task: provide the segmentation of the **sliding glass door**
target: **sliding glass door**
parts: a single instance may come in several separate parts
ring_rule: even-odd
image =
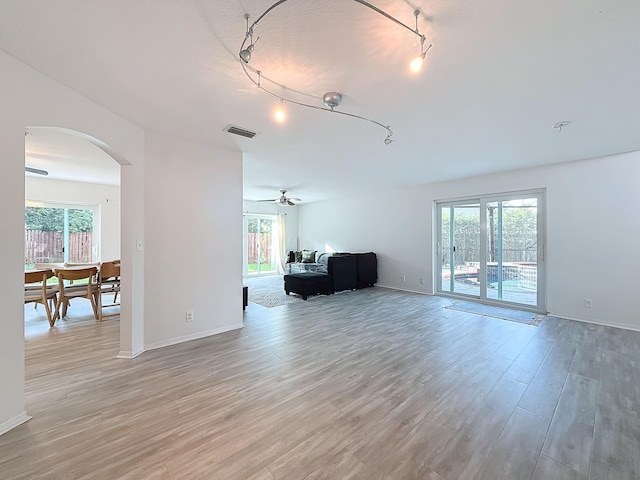
[[[442,248],[442,278],[440,283],[443,291],[453,293],[461,293],[469,295],[479,296],[480,292],[479,274],[480,260],[480,227],[479,218],[480,206],[477,201],[456,205],[444,205],[440,207],[442,221],[441,222],[442,233],[441,238]]]
[[[544,226],[543,191],[491,196],[468,200],[437,203],[438,246],[436,254],[439,258],[439,265],[437,283],[439,293],[478,299],[487,303],[514,304],[541,311],[545,309],[544,284]]]
[[[277,221],[273,216],[263,215],[245,215],[245,220],[244,224],[245,232],[245,253],[244,257],[245,271],[245,275],[251,275],[272,274],[277,272],[276,252],[277,250],[277,241],[275,241],[277,229]]]
[[[487,298],[528,305],[537,306],[538,280],[538,202],[536,197],[501,201],[486,202],[487,232],[487,271],[486,294]]]
[[[38,263],[60,263],[64,262],[79,263],[99,262],[100,258],[99,237],[98,231],[99,219],[99,210],[97,206],[71,206],[49,203],[27,201],[25,207],[25,269],[33,268]]]

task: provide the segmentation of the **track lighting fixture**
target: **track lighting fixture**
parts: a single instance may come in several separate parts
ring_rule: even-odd
[[[325,107],[294,100],[277,94],[264,87],[261,82],[262,76],[262,71],[256,69],[249,65],[257,42],[260,37],[253,41],[254,31],[261,20],[276,8],[289,0],[278,0],[264,11],[253,23],[249,26],[249,14],[244,15],[246,22],[246,33],[239,52],[240,64],[248,78],[260,89],[270,95],[280,100],[280,106],[275,113],[276,120],[280,122],[284,121],[285,115],[282,104],[286,102],[301,106],[343,115],[369,122],[379,126],[387,131],[387,136],[384,141],[385,146],[393,143],[392,137],[393,133],[389,126],[375,120],[347,112],[336,110],[342,100],[342,94],[335,92],[328,92],[322,98]],[[431,47],[431,44],[425,49],[425,36],[419,32],[418,25],[419,10],[413,11],[415,18],[415,28],[412,28],[379,8],[363,0],[352,0],[381,15],[387,19],[408,30],[420,39],[420,55],[410,63],[410,69],[414,72],[419,72],[423,66],[426,54]]]
[[[418,56],[410,62],[410,68],[413,72],[417,73],[421,71],[423,66],[427,51],[432,47],[431,43],[425,50],[424,45],[426,38],[425,36],[419,33],[418,26],[418,18],[420,11],[415,9],[414,14],[416,21],[415,32],[420,38],[420,55]]]
[[[259,36],[254,43],[253,38],[253,25],[250,29],[248,23],[250,18],[249,14],[245,14],[245,18],[247,26],[247,31],[246,33],[245,42],[243,42],[243,47],[247,39],[250,39],[250,44],[245,48],[240,51],[239,56],[242,61],[247,65],[250,61],[252,52],[253,52],[255,47],[255,43],[259,40]]]

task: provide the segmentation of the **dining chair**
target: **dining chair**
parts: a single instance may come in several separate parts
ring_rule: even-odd
[[[57,318],[54,312],[55,305],[57,304],[57,297],[59,290],[58,285],[47,285],[47,280],[54,276],[54,272],[50,269],[25,272],[25,278],[24,303],[34,303],[37,308],[37,304],[44,304],[50,326],[53,327]]]
[[[94,266],[86,268],[70,268],[56,269],[55,274],[58,278],[59,293],[56,308],[56,314],[57,318],[62,318],[66,317],[68,306],[71,299],[78,298],[84,298],[90,301],[93,311],[95,319],[99,320],[98,305],[98,268]],[[86,282],[76,283],[71,283],[87,279]],[[60,308],[62,305],[62,313],[60,316]]]
[[[108,307],[117,306],[121,304],[116,300],[120,291],[120,260],[113,260],[115,261],[103,262],[101,265],[98,280],[98,289],[99,293],[98,297],[99,303],[99,311],[100,321],[103,317],[103,308]],[[106,294],[113,294],[112,302],[108,304],[103,304],[102,297]]]
[[[64,268],[64,262],[57,263],[53,262],[49,262],[47,263],[35,263],[32,270],[36,271],[40,271],[51,270],[52,272],[57,268]],[[34,289],[40,289],[39,284],[34,286],[30,286],[27,288]],[[38,303],[40,302],[34,302],[34,309],[37,309]],[[53,306],[55,306],[55,302],[54,304]],[[57,290],[57,285],[56,288]]]

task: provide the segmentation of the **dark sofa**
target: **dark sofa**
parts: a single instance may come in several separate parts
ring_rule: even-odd
[[[371,251],[366,253],[344,253],[322,254],[318,256],[318,268],[313,272],[305,272],[291,273],[284,276],[285,290],[287,294],[291,292],[302,295],[304,299],[309,295],[332,293],[340,291],[360,289],[373,286],[377,281],[377,255]],[[329,285],[331,286],[331,292],[326,292]],[[323,268],[326,263],[326,268]]]
[[[340,255],[330,256],[327,260],[327,273],[331,276],[333,284],[334,291],[353,290],[357,289],[357,261],[355,255],[344,255]]]

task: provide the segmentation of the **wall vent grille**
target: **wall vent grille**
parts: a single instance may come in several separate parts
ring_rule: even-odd
[[[228,125],[223,129],[229,133],[236,135],[242,136],[247,138],[251,138],[256,137],[257,133],[252,131],[235,126],[231,125]]]

